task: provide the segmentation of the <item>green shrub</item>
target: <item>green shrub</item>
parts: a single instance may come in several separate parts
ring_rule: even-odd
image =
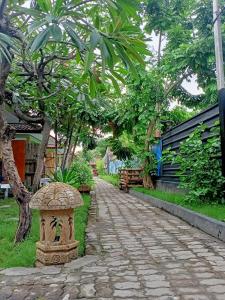
[[[68,184],[72,186],[76,186],[76,182],[74,174],[74,171],[71,169],[65,169],[63,170],[59,169],[58,171],[53,174],[52,181],[59,182],[67,183]]]
[[[210,134],[207,141],[202,141],[202,135],[208,130],[205,125],[201,125],[195,129],[185,141],[180,144],[179,153],[169,152],[169,156],[167,155],[173,163],[179,164],[179,169],[178,173],[180,180],[180,187],[187,190],[186,200],[190,202],[217,202],[224,203],[224,189],[225,179],[222,175],[220,162],[218,158],[220,151],[220,142],[218,133],[219,127],[214,127],[210,130]]]
[[[102,175],[106,174],[105,169],[104,163],[103,159],[99,159],[97,160],[96,161],[96,167],[99,174]]]
[[[52,180],[54,181],[67,183],[76,188],[78,188],[82,185],[87,185],[91,187],[93,186],[94,182],[91,168],[86,161],[79,159],[80,160],[75,160],[70,168],[62,171],[61,169],[59,170],[53,175]]]
[[[92,169],[85,160],[75,160],[72,165],[71,168],[74,178],[76,187],[81,187],[79,186],[84,185],[93,186],[94,182],[93,178]]]

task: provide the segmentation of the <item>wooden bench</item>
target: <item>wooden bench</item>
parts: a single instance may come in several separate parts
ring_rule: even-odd
[[[121,190],[126,190],[124,191],[128,192],[130,187],[144,186],[143,185],[143,169],[141,168],[134,168],[136,169],[130,168],[124,168],[119,171],[119,173],[120,181],[119,186]]]

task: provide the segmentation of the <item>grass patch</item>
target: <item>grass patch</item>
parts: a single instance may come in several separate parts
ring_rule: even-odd
[[[88,195],[83,195],[84,205],[79,207],[76,209],[75,210],[75,239],[79,241],[80,241],[78,252],[79,256],[84,256],[86,247],[86,243],[85,239],[86,235],[85,232],[88,220],[88,213],[91,203],[91,197]]]
[[[114,174],[110,175],[106,174],[108,175],[99,175],[100,178],[112,184],[113,184],[113,185],[118,187],[119,185],[119,176],[118,174]]]
[[[14,242],[14,236],[16,231],[18,219],[18,205],[14,199],[6,199],[4,200],[0,200],[0,268],[17,267],[29,267],[34,266],[36,253],[36,247],[35,243],[39,240],[39,212],[35,210],[33,211],[32,226],[30,234],[28,238],[22,243],[15,246],[13,242]],[[88,211],[91,203],[91,199],[89,195],[83,195],[84,205],[76,209],[74,214],[75,216],[75,239],[80,241],[78,252],[79,256],[83,256],[85,252],[85,231],[88,219]],[[4,208],[5,205],[11,206]]]
[[[137,187],[132,189],[135,190],[135,191],[150,195],[165,201],[173,203],[192,210],[212,218],[216,219],[220,221],[225,221],[225,205],[221,204],[212,204],[208,203],[196,204],[192,203],[190,204],[186,202],[185,201],[185,195],[177,193],[168,192],[156,189],[157,190],[150,190],[146,188],[142,187]]]

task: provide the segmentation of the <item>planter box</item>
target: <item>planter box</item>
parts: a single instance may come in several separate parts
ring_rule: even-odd
[[[225,242],[225,223],[203,215],[201,214],[175,204],[164,201],[146,194],[131,190],[130,194],[142,200],[146,201],[152,205],[153,206],[162,209],[171,214],[177,217],[178,217],[191,225],[220,240],[224,242]]]
[[[89,194],[91,190],[91,187],[87,185],[81,185],[78,189],[79,192],[82,193],[88,193]]]
[[[126,190],[124,191],[128,192],[130,187],[139,186],[143,186],[143,179],[141,175],[143,171],[143,169],[139,168],[134,169],[128,168],[124,168],[119,171],[119,175],[120,179],[119,186],[121,190]]]

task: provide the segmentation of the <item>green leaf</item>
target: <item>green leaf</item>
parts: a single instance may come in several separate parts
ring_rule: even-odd
[[[11,64],[12,58],[11,54],[7,48],[7,46],[2,43],[0,43],[0,59],[1,63],[2,61],[3,56],[9,64]]]
[[[44,46],[47,42],[51,32],[51,28],[49,26],[48,28],[39,33],[35,38],[30,48],[31,53],[32,53],[38,50]]]
[[[101,39],[101,36],[98,31],[94,30],[93,30],[90,37],[90,44],[92,49],[95,49],[97,45]]]
[[[138,78],[138,74],[136,69],[132,62],[126,53],[124,49],[120,44],[116,43],[116,45],[118,52],[119,55],[127,68],[130,69],[130,70],[132,74],[135,78]]]
[[[51,11],[52,7],[51,0],[37,0],[37,2],[41,9],[45,12],[46,12],[46,13]]]
[[[111,41],[111,39],[104,38],[104,41],[106,45],[108,51],[110,55],[109,56],[107,60],[108,65],[110,69],[113,69],[113,67],[117,59],[113,45]]]
[[[86,47],[85,46],[85,45],[78,35],[71,26],[68,22],[64,22],[63,25],[67,33],[70,37],[75,46],[81,51],[84,51]]]
[[[126,84],[126,82],[122,76],[118,73],[114,71],[111,71],[112,75],[122,82],[124,84]]]
[[[121,94],[120,87],[118,84],[117,80],[115,80],[115,78],[113,76],[109,75],[108,76],[112,82],[114,88],[116,92],[116,93],[120,95]]]
[[[105,40],[103,39],[101,39],[101,42],[100,47],[101,51],[102,59],[107,60],[108,57],[109,59],[110,54],[107,47],[105,43]]]
[[[145,63],[144,59],[140,56],[138,52],[136,51],[131,47],[127,46],[128,53],[130,53],[132,57],[140,63],[140,64],[145,65]]]
[[[100,27],[100,20],[98,14],[97,14],[94,21],[94,25],[98,30]]]
[[[25,13],[30,16],[35,17],[36,17],[36,18],[41,16],[42,14],[43,13],[37,10],[38,9],[27,8],[23,6],[24,7],[17,6],[16,9],[19,12]]]
[[[85,66],[84,71],[85,73],[88,72],[88,71],[90,68],[94,58],[94,54],[92,50],[88,51],[87,50],[85,57]]]
[[[30,34],[34,31],[38,29],[40,30],[41,27],[47,24],[47,21],[44,19],[40,19],[42,20],[39,20],[32,22],[28,28],[28,33]]]
[[[62,39],[62,33],[61,29],[57,24],[53,24],[51,27],[50,25],[51,35],[55,41],[61,41]]]
[[[55,14],[59,14],[62,10],[63,6],[63,2],[65,1],[61,0],[56,0],[55,5],[53,11]]]
[[[11,47],[12,48],[16,49],[16,48],[13,44],[12,39],[7,35],[3,33],[0,33],[0,42],[2,42]]]
[[[95,80],[92,75],[89,77],[89,88],[91,97],[94,98],[96,94],[96,84]]]
[[[123,9],[124,13],[135,16],[137,14],[138,8],[137,1],[133,0],[117,0],[117,4],[119,8]]]

